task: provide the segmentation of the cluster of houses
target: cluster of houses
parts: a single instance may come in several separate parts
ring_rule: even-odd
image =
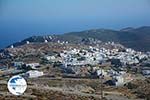
[[[122,68],[126,68],[126,66],[138,65],[140,62],[146,60],[144,59],[149,59],[149,56],[147,54],[140,52],[138,52],[129,48],[124,48],[124,50],[120,50],[116,48],[114,49],[107,49],[103,47],[104,48],[98,48],[90,46],[89,47],[88,49],[74,49],[76,48],[69,50],[64,50],[61,52],[60,52],[59,56],[51,55],[50,56],[46,55],[45,58],[47,60],[53,62],[59,62],[61,63],[60,67],[66,72],[77,73],[81,72],[81,70],[84,70],[86,72],[90,69],[88,65],[94,66],[99,65],[103,65],[105,63],[109,65],[110,66],[114,65]],[[147,70],[143,72],[147,72],[149,74]]]
[[[106,83],[104,84],[119,86],[121,86],[133,80],[133,76],[131,74],[127,73],[125,72],[127,71],[120,71],[118,72],[112,69],[106,70],[102,69],[98,69],[97,71],[97,75],[103,78],[108,78],[108,80],[104,82]],[[110,78],[112,79],[109,79]]]
[[[18,62],[13,62],[12,65],[13,66],[17,69],[21,69],[22,66],[29,67],[31,67],[31,69],[37,69],[41,66],[40,65],[39,63],[32,62],[34,63],[30,63]]]
[[[138,52],[134,50],[129,48],[125,48],[121,49],[116,47],[117,48],[107,48],[103,47],[89,46],[88,48],[80,49],[75,48],[66,50],[64,50],[58,53],[48,54],[43,55],[45,60],[49,62],[54,63],[58,62],[60,63],[58,67],[60,67],[64,72],[71,73],[79,75],[79,74],[83,73],[87,75],[96,74],[97,76],[102,75],[100,76],[111,77],[117,86],[125,82],[132,79],[125,71],[121,71],[117,72],[117,71],[111,69],[109,70],[102,70],[96,65],[116,67],[122,68],[126,68],[128,66],[135,66],[148,59],[150,59],[150,53],[148,53]],[[28,68],[30,67],[33,70],[30,70],[24,74],[26,76],[32,78],[42,76],[44,75],[44,73],[40,71],[38,71],[39,66],[40,68],[40,63],[38,62],[27,63],[21,62],[13,62],[13,66],[17,69],[22,69],[23,67]],[[144,75],[150,76],[150,68],[149,66],[147,67],[143,67],[141,73]],[[0,71],[2,70],[6,70],[7,68],[6,66],[0,65]],[[109,42],[104,45],[109,45],[116,46],[114,42],[110,43]],[[49,42],[47,41],[49,40],[45,40],[45,43]],[[26,43],[28,44],[31,42],[27,41]],[[63,43],[59,41],[58,41],[58,43]],[[68,44],[67,40],[65,43]],[[7,54],[8,54],[8,52],[4,52]],[[1,56],[3,56],[2,53]]]
[[[42,71],[38,71],[38,68],[40,68],[40,64],[39,63],[24,63],[24,62],[14,62],[13,65],[11,65],[15,67],[16,70],[22,70],[22,69],[28,70],[26,72],[22,74],[24,77],[27,77],[27,78],[36,78],[37,77],[43,76],[45,74]],[[29,70],[29,71],[28,71]]]
[[[125,49],[125,51],[119,51],[119,49],[113,49],[99,48],[101,49],[93,47],[90,46],[89,49],[79,50],[79,49],[65,50],[64,51],[60,53],[60,58],[58,57],[53,56],[55,55],[49,56],[45,56],[46,59],[50,61],[59,61],[63,63],[66,68],[69,64],[69,66],[72,65],[70,66],[81,65],[88,65],[86,64],[94,65],[99,64],[101,62],[107,61],[111,61],[115,59],[116,59],[117,63],[121,63],[120,66],[120,67],[123,66],[136,64],[141,63],[139,62],[145,59],[148,59],[149,57],[149,56],[141,52],[137,52],[131,49]]]

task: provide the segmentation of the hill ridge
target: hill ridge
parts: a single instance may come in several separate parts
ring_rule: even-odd
[[[63,41],[69,41],[71,43],[82,43],[80,42],[84,39],[88,39],[90,38],[98,40],[105,42],[106,42],[110,41],[119,43],[127,47],[132,48],[136,50],[143,51],[150,51],[150,26],[143,26],[141,27],[135,28],[129,27],[119,30],[106,29],[102,28],[98,29],[94,29],[86,30],[78,32],[72,32],[56,35],[37,36],[33,36],[23,40],[20,42],[15,43],[12,45],[17,46],[22,45],[26,43],[26,41],[35,42],[44,42],[46,39],[49,42],[57,42],[58,40]]]

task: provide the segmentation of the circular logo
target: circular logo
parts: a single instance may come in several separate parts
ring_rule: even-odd
[[[12,94],[17,95],[22,95],[25,91],[27,87],[27,84],[24,78],[18,75],[16,76],[12,76],[14,77],[10,78],[7,85],[8,89]]]

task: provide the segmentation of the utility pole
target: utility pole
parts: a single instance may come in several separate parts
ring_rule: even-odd
[[[103,77],[102,66],[101,67],[101,76],[99,76],[100,78],[101,90],[100,88],[101,94],[101,100],[103,100]]]
[[[100,90],[101,100],[103,100],[104,96],[103,98],[103,74],[102,67],[99,62],[99,66],[100,70],[98,71],[97,72],[98,77],[99,75],[100,83]]]

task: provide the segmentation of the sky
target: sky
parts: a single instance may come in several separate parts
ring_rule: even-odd
[[[12,43],[12,42],[16,42],[33,35],[59,34],[69,32],[76,31],[80,31],[89,29],[106,28],[115,29],[119,29],[127,27],[131,27],[150,26],[150,0],[0,0],[0,48]]]

